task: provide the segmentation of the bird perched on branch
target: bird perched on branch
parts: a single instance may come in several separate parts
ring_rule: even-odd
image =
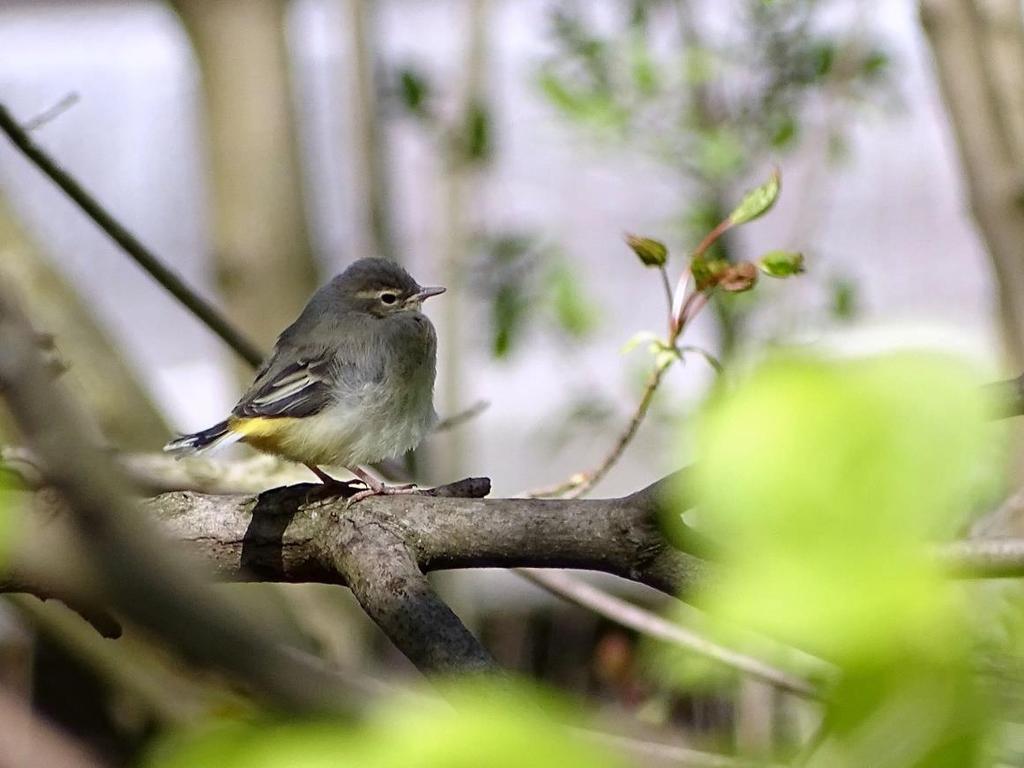
[[[225,420],[205,430],[169,441],[164,450],[182,457],[241,441],[260,450],[304,464],[326,484],[340,483],[321,469],[320,465],[343,465],[368,487],[351,498],[353,502],[370,495],[409,492],[410,486],[387,486],[359,467],[399,455],[417,445],[437,421],[432,399],[436,368],[436,330],[420,309],[425,299],[445,292],[443,287],[421,287],[404,269],[389,260],[370,258],[357,261],[314,294],[296,321],[280,335],[273,351],[256,374],[255,380]]]

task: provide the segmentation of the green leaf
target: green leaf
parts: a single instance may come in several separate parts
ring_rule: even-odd
[[[490,113],[486,105],[478,100],[473,100],[470,104],[465,117],[464,134],[462,144],[465,159],[471,163],[481,163],[489,159],[492,150]]]
[[[763,255],[759,260],[758,265],[762,272],[772,277],[785,278],[805,272],[803,253],[774,250]]]
[[[636,333],[626,341],[620,351],[621,354],[627,355],[642,344],[651,345],[661,342],[661,337],[652,331],[640,331]]]
[[[777,200],[781,189],[781,176],[777,167],[772,173],[768,181],[762,185],[748,192],[740,203],[731,213],[729,219],[734,226],[746,223],[761,217],[771,209]]]
[[[834,317],[841,320],[849,320],[854,318],[858,311],[857,288],[855,283],[851,279],[841,278],[834,281],[832,285],[832,300],[831,309]]]
[[[596,328],[599,314],[596,308],[584,295],[578,273],[574,272],[567,264],[558,263],[548,273],[547,282],[550,293],[552,307],[560,328],[574,338],[585,338]]]
[[[666,264],[668,254],[668,250],[664,243],[651,238],[630,234],[625,235],[625,241],[645,266],[652,267],[660,267]]]
[[[719,394],[698,421],[696,459],[679,503],[665,515],[670,525],[685,507],[696,506],[707,534],[718,543],[721,571],[702,596],[703,608],[724,625],[750,628],[811,651],[837,665],[839,673],[824,706],[829,735],[814,753],[811,766],[860,766],[877,764],[877,755],[907,748],[890,765],[944,768],[979,765],[987,710],[986,692],[975,673],[973,612],[963,587],[952,582],[934,555],[934,543],[958,537],[977,502],[993,436],[978,378],[966,363],[932,353],[906,353],[855,360],[786,356],[761,365],[743,384]],[[694,449],[691,433],[682,445],[688,458]]]
[[[146,768],[397,768],[467,768],[484,765],[490,768],[565,768],[570,765],[591,768],[622,768],[624,762],[611,750],[593,745],[573,734],[566,724],[575,719],[564,704],[523,686],[506,683],[465,682],[443,686],[447,704],[390,698],[357,727],[350,723],[325,720],[270,720],[231,723],[202,729],[165,740],[141,763]]]
[[[710,131],[699,134],[696,149],[696,161],[703,174],[714,180],[725,180],[739,171],[744,166],[745,154],[742,139],[733,128],[722,126]]]
[[[797,136],[799,126],[795,118],[790,114],[784,114],[775,118],[770,124],[770,136],[769,140],[772,146],[777,149],[785,148],[791,146],[794,142]]]
[[[398,75],[399,80],[398,85],[399,96],[402,104],[409,112],[418,117],[427,117],[426,105],[430,95],[430,87],[428,81],[421,73],[410,67],[404,67],[399,70]]]

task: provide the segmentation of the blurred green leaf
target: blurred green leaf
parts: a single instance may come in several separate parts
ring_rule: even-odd
[[[414,67],[406,66],[399,68],[397,74],[397,96],[403,108],[411,115],[422,120],[430,119],[429,102],[431,95],[430,83],[425,75]]]
[[[509,355],[523,327],[528,307],[528,303],[519,286],[513,285],[503,285],[498,289],[493,298],[492,307],[492,322],[493,326],[492,345],[492,354],[497,358],[503,358]]]
[[[688,47],[684,53],[684,69],[686,81],[692,85],[700,85],[712,81],[716,74],[716,62],[715,57],[708,49]]]
[[[708,522],[719,539],[729,544],[737,559],[719,594],[722,609],[776,634],[828,652],[830,657],[883,646],[926,624],[935,642],[942,638],[940,614],[949,606],[934,588],[935,573],[921,563],[924,539],[952,535],[961,521],[972,473],[971,462],[983,443],[984,410],[975,381],[962,366],[947,359],[908,355],[853,362],[827,363],[810,360],[781,360],[762,368],[742,389],[710,410],[703,421],[696,482]],[[878,616],[888,616],[885,627],[878,626]]]
[[[668,250],[664,243],[655,239],[631,234],[627,234],[625,238],[626,243],[633,251],[645,266],[652,267],[659,267],[665,265],[668,257]]]
[[[630,48],[630,72],[633,84],[639,94],[649,97],[658,92],[659,80],[657,66],[644,40],[641,38],[634,41]]]
[[[790,114],[785,114],[778,117],[771,122],[771,133],[769,141],[774,148],[779,149],[787,147],[793,144],[797,136],[798,130],[798,124],[795,118]]]
[[[870,78],[876,78],[882,74],[890,65],[890,58],[886,52],[879,49],[874,49],[864,59],[861,65],[861,68],[864,75]]]
[[[829,695],[823,730],[829,735],[805,764],[831,768],[886,764],[898,768],[975,765],[983,742],[986,705],[969,662],[970,634],[962,593],[945,578],[931,552],[934,542],[951,538],[961,529],[976,493],[983,449],[991,438],[978,380],[967,365],[944,355],[906,353],[859,360],[825,361],[804,357],[779,358],[760,367],[745,384],[717,399],[700,420],[693,488],[702,525],[721,547],[722,571],[703,599],[712,615],[732,625],[751,627],[825,657],[841,667],[840,684]]]
[[[462,142],[464,159],[472,163],[480,163],[489,159],[492,151],[491,126],[490,113],[485,103],[473,99],[467,110],[464,127],[464,133]]]
[[[696,161],[703,174],[712,180],[719,180],[735,174],[744,164],[745,156],[743,143],[739,135],[731,129],[724,126],[713,130],[704,132],[697,136]]]
[[[0,567],[6,564],[20,533],[24,516],[24,493],[18,490],[18,483],[12,482],[10,478],[0,475]]]
[[[641,345],[647,345],[660,344],[662,341],[660,336],[652,331],[640,331],[633,335],[623,346],[620,354],[627,355]]]
[[[781,176],[777,168],[775,169],[766,183],[748,192],[740,203],[732,212],[729,217],[733,225],[740,225],[756,219],[762,216],[772,208],[777,200],[781,189]]]
[[[556,263],[548,272],[547,283],[551,298],[551,304],[560,327],[572,337],[579,338],[587,336],[597,327],[599,314],[597,308],[585,298],[578,274],[572,270],[570,266],[564,263]]]
[[[841,320],[849,320],[854,318],[858,311],[857,288],[855,283],[849,279],[840,278],[835,280],[831,287],[832,299],[831,310],[834,317]]]
[[[805,272],[803,253],[775,250],[766,253],[759,259],[759,266],[762,272],[772,277],[781,278],[790,277]]]
[[[810,49],[810,59],[812,72],[815,78],[820,79],[824,78],[832,71],[836,58],[836,46],[833,40],[821,40]]]
[[[564,704],[513,683],[466,682],[442,687],[450,705],[398,700],[387,701],[366,724],[358,727],[343,723],[270,721],[224,725],[164,742],[145,762],[146,768],[411,768],[567,768],[612,768],[623,765],[605,749],[592,746],[570,732],[565,724],[574,721],[572,711]]]

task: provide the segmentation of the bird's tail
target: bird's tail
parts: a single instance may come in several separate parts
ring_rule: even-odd
[[[181,436],[169,442],[164,446],[163,450],[174,455],[179,458],[211,450],[233,443],[240,439],[242,435],[231,430],[227,419],[207,429],[191,434]]]

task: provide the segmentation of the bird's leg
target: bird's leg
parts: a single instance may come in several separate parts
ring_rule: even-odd
[[[324,485],[334,485],[343,484],[343,482],[334,478],[315,465],[309,463],[305,463],[305,466],[319,478]]]
[[[307,505],[310,501],[310,494],[319,498],[328,498],[339,495],[349,497],[359,492],[353,482],[339,480],[331,476],[313,464],[305,463],[305,466],[313,472],[322,482],[322,486],[314,490],[307,493]]]
[[[371,496],[382,495],[415,494],[420,490],[413,484],[389,486],[378,480],[360,467],[346,467],[351,473],[361,480],[367,485],[367,489],[359,492],[348,499],[348,506]]]

